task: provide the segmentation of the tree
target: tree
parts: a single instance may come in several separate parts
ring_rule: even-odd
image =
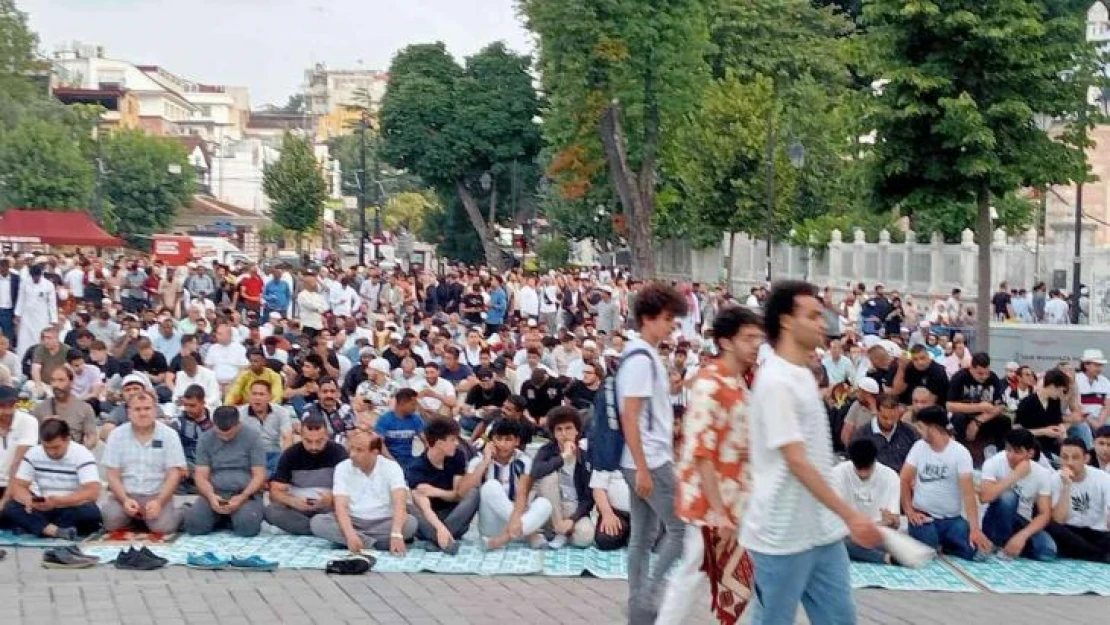
[[[13,101],[20,101],[32,96],[35,90],[33,83],[26,74],[41,67],[36,56],[38,37],[28,26],[26,13],[20,11],[13,0],[0,0],[0,104]]]
[[[102,152],[104,171],[102,178],[102,192],[112,208],[116,233],[136,247],[148,247],[150,235],[168,230],[172,224],[177,211],[191,200],[194,189],[194,177],[187,153],[181,144],[168,138],[150,136],[138,130],[114,132],[102,141]]]
[[[315,227],[319,222],[327,196],[327,187],[310,143],[287,132],[283,140],[281,154],[277,161],[264,167],[263,189],[271,203],[270,215],[275,222],[286,229],[296,233],[298,253],[302,249],[304,233]]]
[[[432,193],[406,192],[391,195],[385,205],[383,212],[383,221],[386,229],[390,231],[397,231],[403,228],[411,232],[421,232],[425,221],[442,208],[439,201]]]
[[[867,49],[872,76],[886,80],[872,119],[878,138],[874,149],[878,168],[877,192],[882,200],[909,216],[937,204],[974,206],[978,245],[978,287],[977,350],[988,351],[991,283],[992,198],[1008,196],[1024,184],[1062,183],[1087,177],[1082,142],[1055,141],[1034,124],[1034,113],[1060,118],[1085,119],[1095,51],[1085,41],[1085,21],[1061,0],[874,0],[864,6]]]
[[[380,112],[382,131],[382,155],[393,167],[415,173],[441,196],[451,215],[452,198],[458,198],[477,236],[488,266],[499,269],[504,262],[497,240],[498,224],[516,217],[504,210],[503,202],[511,205],[512,192],[533,188],[538,178],[534,164],[541,142],[539,129],[534,120],[539,115],[539,105],[529,72],[530,57],[510,52],[499,42],[466,59],[465,69],[455,62],[442,43],[411,45],[395,55]]]
[[[607,181],[624,211],[635,277],[650,277],[654,272],[652,225],[655,213],[660,151],[672,136],[673,124],[694,107],[709,71],[705,59],[710,46],[704,0],[517,0],[527,27],[538,36],[539,70],[545,95],[544,132],[558,159],[573,155],[579,167],[565,169],[556,181],[565,191],[584,190]]]
[[[304,95],[300,93],[296,93],[289,96],[286,103],[282,107],[277,107],[276,111],[292,114],[301,114],[307,112],[307,103]]]
[[[94,181],[93,163],[83,155],[79,143],[68,127],[37,119],[27,119],[8,131],[0,127],[0,206],[70,210],[86,208],[92,196]]]

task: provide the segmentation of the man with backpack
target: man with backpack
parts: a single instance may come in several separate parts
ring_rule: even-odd
[[[633,313],[641,335],[625,344],[617,374],[598,394],[588,447],[594,470],[609,471],[619,468],[633,491],[630,504],[631,532],[628,551],[629,623],[638,624],[655,622],[666,572],[682,554],[684,525],[675,514],[674,427],[667,368],[655,347],[674,330],[674,319],[686,314],[686,301],[674,288],[660,283],[650,283],[638,293]],[[659,548],[655,570],[649,574],[650,552],[661,523],[666,533]]]

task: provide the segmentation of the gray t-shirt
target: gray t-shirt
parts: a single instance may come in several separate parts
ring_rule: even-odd
[[[243,426],[234,438],[226,441],[220,438],[218,430],[212,429],[201,434],[196,451],[196,466],[210,466],[210,480],[216,493],[222,496],[233,496],[243,491],[251,481],[251,467],[266,467],[266,454],[258,430]]]
[[[266,452],[277,452],[281,450],[281,435],[292,430],[293,426],[292,419],[289,412],[285,407],[270,403],[270,412],[263,423],[252,413],[250,405],[240,406],[240,418],[245,428],[250,428],[259,433],[262,444]]]

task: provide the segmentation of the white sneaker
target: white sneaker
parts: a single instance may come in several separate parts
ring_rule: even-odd
[[[556,550],[560,549],[564,547],[568,544],[568,538],[564,535],[556,535],[552,540],[548,541],[547,547],[552,550]]]

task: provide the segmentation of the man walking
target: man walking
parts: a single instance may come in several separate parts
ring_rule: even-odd
[[[807,283],[788,281],[777,284],[764,305],[766,337],[774,349],[761,368],[753,389],[750,436],[753,489],[743,521],[741,544],[752,556],[755,566],[756,625],[792,625],[800,601],[811,623],[854,623],[856,617],[850,589],[849,560],[843,540],[849,533],[853,542],[866,548],[877,547],[882,538],[874,522],[840,498],[829,484],[834,461],[827,413],[809,362],[825,336],[824,314],[815,287]]]
[[[653,282],[643,288],[636,300],[634,314],[641,336],[628,342],[622,354],[622,361],[616,380],[616,393],[620,407],[620,425],[626,442],[620,463],[626,482],[634,488],[631,504],[631,533],[628,552],[629,622],[634,625],[655,622],[664,575],[682,553],[684,525],[675,514],[674,435],[674,418],[670,397],[668,372],[655,347],[673,331],[675,318],[686,314],[686,301],[673,287]],[[664,524],[666,533],[659,551],[655,569],[649,577],[649,554],[660,524]]]

